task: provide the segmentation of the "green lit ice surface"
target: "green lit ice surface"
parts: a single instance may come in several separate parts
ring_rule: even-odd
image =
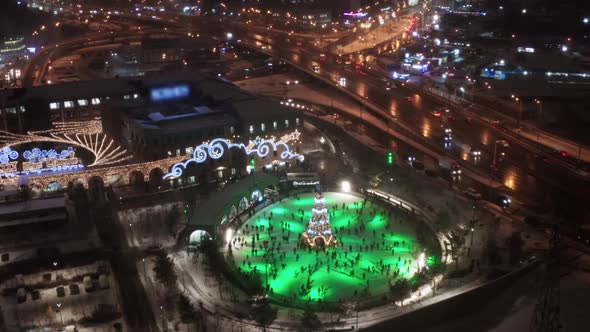
[[[373,296],[388,293],[388,280],[394,280],[394,272],[398,271],[398,278],[409,278],[417,271],[417,257],[424,249],[416,240],[416,228],[414,224],[420,221],[382,204],[367,202],[365,207],[361,209],[363,198],[341,193],[325,193],[332,229],[338,240],[338,246],[317,252],[298,245],[301,239],[301,235],[306,229],[314,202],[314,194],[303,194],[298,198],[292,197],[266,207],[247,220],[235,236],[233,251],[235,262],[242,272],[259,274],[263,284],[268,274],[269,295],[277,300],[286,299],[293,300],[333,302],[367,294]],[[258,225],[258,237],[256,241],[256,253],[252,245],[252,239],[256,231]],[[269,224],[274,228],[269,231]]]

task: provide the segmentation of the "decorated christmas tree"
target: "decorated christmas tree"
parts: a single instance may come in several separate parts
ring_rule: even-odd
[[[311,247],[318,246],[330,246],[336,244],[336,240],[333,236],[327,208],[325,203],[325,199],[322,194],[318,192],[314,201],[314,206],[312,210],[312,214],[306,230],[302,235],[305,243]]]

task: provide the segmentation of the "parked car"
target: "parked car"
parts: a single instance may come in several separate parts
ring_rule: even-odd
[[[70,294],[73,295],[79,295],[80,293],[80,289],[78,285],[79,284],[74,283],[69,286],[70,290]]]
[[[108,289],[110,286],[110,284],[108,276],[105,274],[100,274],[98,281],[100,290],[101,289]]]
[[[88,275],[83,278],[83,280],[84,288],[86,292],[89,292],[94,291],[94,284],[92,280],[91,276]]]
[[[25,289],[23,288],[19,288],[16,293],[17,303],[22,303],[26,301],[27,297],[27,293]]]
[[[65,288],[62,286],[60,286],[56,288],[57,297],[60,298],[65,296],[66,295]]]

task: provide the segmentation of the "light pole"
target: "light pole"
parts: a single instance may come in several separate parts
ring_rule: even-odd
[[[534,101],[538,106],[538,112],[540,116],[542,113],[542,105],[543,105],[541,100],[539,99],[534,99]]]
[[[541,120],[541,121],[543,120],[539,118],[542,116],[542,101],[539,99],[534,99],[534,101],[538,106],[538,111],[537,118]],[[539,141],[540,137],[540,131],[537,126],[537,141]]]
[[[148,281],[146,271],[146,267],[145,258],[142,258],[142,262],[143,268],[144,278],[146,281],[146,282]]]
[[[64,324],[62,312],[61,307],[61,303],[57,303],[56,305],[57,305],[58,311],[60,314],[60,318],[62,326]]]
[[[497,145],[500,144],[505,148],[509,147],[509,143],[505,140],[496,140],[494,144],[494,151],[492,165],[492,169],[495,169],[496,167],[496,159],[497,149]]]
[[[497,145],[500,144],[504,147],[506,148],[510,145],[509,144],[506,140],[496,140],[494,143],[494,152],[493,156],[492,165],[490,168],[490,187],[489,185],[490,191],[490,199],[492,199],[493,188],[492,184],[493,178],[493,174],[496,168],[496,163]]]
[[[164,313],[163,306],[160,306],[161,312],[160,314],[162,319],[162,326],[164,330],[164,331],[168,331],[168,327],[165,319]]]
[[[134,244],[134,236],[132,228],[132,224],[130,223],[129,222],[130,238],[131,246],[135,245]]]
[[[520,122],[522,115],[522,99],[518,97],[514,96],[516,95],[511,95],[511,97],[514,101],[518,103],[519,109],[519,114],[517,118],[517,129],[520,129]]]

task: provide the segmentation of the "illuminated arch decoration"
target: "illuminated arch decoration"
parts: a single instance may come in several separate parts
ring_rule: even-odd
[[[30,143],[38,143],[47,142],[64,144],[82,148],[93,154],[95,160],[87,166],[103,166],[115,164],[128,160],[133,157],[127,151],[116,143],[102,132],[102,126],[99,119],[76,122],[62,122],[54,123],[52,129],[41,131],[32,131],[25,134],[18,134],[4,131],[0,131],[0,144],[9,147]]]
[[[226,150],[233,148],[243,149],[247,155],[256,154],[259,158],[264,158],[272,151],[277,151],[279,147],[283,148],[280,154],[280,159],[293,159],[300,155],[291,151],[287,143],[292,140],[299,140],[300,133],[296,130],[293,133],[282,136],[278,142],[274,138],[268,139],[263,139],[257,136],[256,140],[250,141],[248,145],[241,143],[233,143],[229,140],[222,138],[218,138],[214,139],[210,142],[199,145],[194,150],[192,158],[182,162],[173,165],[170,172],[164,175],[164,179],[180,177],[189,164],[193,163],[202,164],[210,158],[216,160],[222,157]]]

